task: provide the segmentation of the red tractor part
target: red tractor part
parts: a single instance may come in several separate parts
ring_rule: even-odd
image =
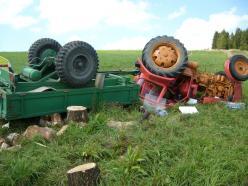
[[[217,75],[205,73],[198,72],[193,68],[197,68],[195,64],[191,62],[188,63],[188,67],[177,77],[172,78],[168,77],[160,76],[152,73],[145,67],[139,58],[135,65],[140,69],[140,74],[135,77],[136,82],[141,86],[140,96],[141,100],[149,102],[152,105],[161,105],[161,100],[166,99],[166,104],[162,106],[165,108],[172,106],[178,102],[186,102],[190,98],[194,98],[199,100],[199,102],[206,103],[214,103],[222,101],[231,101],[236,102],[241,100],[242,96],[242,82],[235,79],[232,75],[230,67],[230,58],[225,63],[225,71],[224,75]],[[226,95],[228,91],[224,92],[225,97],[219,97],[214,94],[208,94],[208,91],[212,85],[216,89],[223,89],[225,82],[231,87],[231,96]],[[152,95],[152,99],[151,99],[145,95]],[[166,96],[169,92],[172,96]],[[198,97],[197,94],[198,93],[203,96]],[[202,76],[204,79],[202,80]],[[200,89],[205,88],[202,90]]]
[[[158,37],[151,39],[145,46],[142,52],[142,60],[138,59],[136,66],[139,68],[140,74],[135,77],[137,84],[141,85],[140,98],[143,100],[152,104],[167,107],[179,102],[186,102],[189,98],[193,98],[203,103],[212,103],[222,101],[239,101],[242,97],[242,81],[248,80],[248,59],[242,55],[235,55],[228,59],[225,64],[225,72],[219,72],[215,74],[211,73],[197,71],[198,66],[196,62],[189,62],[188,59],[187,52],[184,46],[179,40],[166,36],[158,36]]]
[[[179,82],[178,81],[180,77],[176,78],[171,78],[157,75],[152,73],[145,67],[140,59],[139,58],[135,66],[139,66],[140,74],[135,77],[136,82],[141,86],[140,97],[142,100],[146,99],[150,104],[154,105],[158,105],[160,104],[162,99],[166,97],[166,104],[162,106],[164,107],[168,107],[173,105],[178,102],[182,102],[187,101],[190,97],[194,97],[196,95],[198,87],[194,80],[194,77],[185,77],[185,79]],[[171,94],[172,99],[167,99],[167,93]],[[150,98],[145,96],[151,94],[154,99],[148,99]]]
[[[242,83],[243,82],[239,81],[232,76],[230,66],[231,62],[229,58],[228,60],[226,60],[224,67],[224,68],[226,75],[231,82],[232,80],[232,82],[234,85],[234,90],[233,99],[232,101],[236,102],[240,100],[241,100],[242,96]]]

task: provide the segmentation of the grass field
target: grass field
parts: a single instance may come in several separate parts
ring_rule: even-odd
[[[139,105],[135,105],[125,108],[116,105],[103,107],[98,113],[90,112],[90,121],[87,127],[80,128],[72,124],[63,136],[58,137],[50,143],[38,137],[31,141],[23,140],[21,149],[15,152],[0,151],[0,185],[67,185],[66,171],[74,166],[91,161],[97,162],[101,170],[101,185],[228,185],[248,185],[248,110],[230,110],[221,104],[197,105],[200,114],[184,117],[180,116],[177,106],[169,110],[169,115],[162,118],[154,116],[143,123],[139,123],[141,115],[138,111]],[[101,70],[133,69],[134,62],[140,54],[140,51],[98,51]],[[214,72],[223,70],[223,64],[227,57],[226,53],[219,51],[192,51],[189,59],[200,62],[200,70]],[[0,53],[3,56],[10,60],[15,70],[19,71],[26,62],[27,53]],[[106,124],[109,119],[120,121],[134,121],[135,125],[125,130],[117,130],[107,127]],[[13,130],[21,131],[22,127],[6,130],[0,129],[0,137]],[[244,92],[244,102],[248,103],[248,85],[246,81]],[[42,143],[48,147],[39,146],[35,142]]]
[[[134,69],[134,63],[137,59],[137,58],[141,56],[141,51],[98,51],[99,58],[100,62],[100,70],[130,70]],[[209,52],[201,51],[194,51],[189,53],[189,56],[190,60],[197,61],[201,64],[200,65],[201,70],[205,71],[205,70],[214,72],[219,70],[223,70],[223,64],[227,57],[225,53],[224,52],[216,51]],[[11,63],[15,71],[20,72],[20,71],[25,64],[27,64],[27,53],[25,52],[0,52],[0,55],[8,59]]]

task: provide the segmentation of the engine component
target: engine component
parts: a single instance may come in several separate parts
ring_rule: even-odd
[[[204,94],[203,96],[210,97],[216,97],[231,101],[232,99],[233,94],[234,90],[234,86],[230,80],[224,75],[218,74],[202,73],[198,73],[197,76],[197,82],[201,88],[205,89]]]
[[[214,74],[216,75],[221,75],[226,77],[226,73],[223,71],[219,71]]]

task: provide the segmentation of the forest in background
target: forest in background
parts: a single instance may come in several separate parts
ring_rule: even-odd
[[[238,27],[234,33],[228,33],[228,32],[224,30],[220,32],[218,32],[216,31],[214,35],[212,45],[212,49],[233,49],[248,50],[248,28],[244,30],[242,30],[239,28]]]

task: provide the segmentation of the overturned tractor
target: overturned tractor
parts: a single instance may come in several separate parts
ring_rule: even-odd
[[[204,72],[198,72],[198,63],[189,61],[188,58],[186,49],[180,41],[172,37],[160,36],[150,40],[143,49],[142,56],[142,60],[138,60],[136,63],[136,67],[140,70],[140,74],[135,77],[137,83],[141,86],[140,97],[154,104],[164,104],[165,107],[170,106],[178,102],[182,102],[186,101],[190,98],[194,98],[203,103],[209,103],[223,100],[228,101],[239,101],[242,96],[242,81],[248,80],[248,59],[242,55],[235,55],[226,61],[224,71],[215,74]]]

